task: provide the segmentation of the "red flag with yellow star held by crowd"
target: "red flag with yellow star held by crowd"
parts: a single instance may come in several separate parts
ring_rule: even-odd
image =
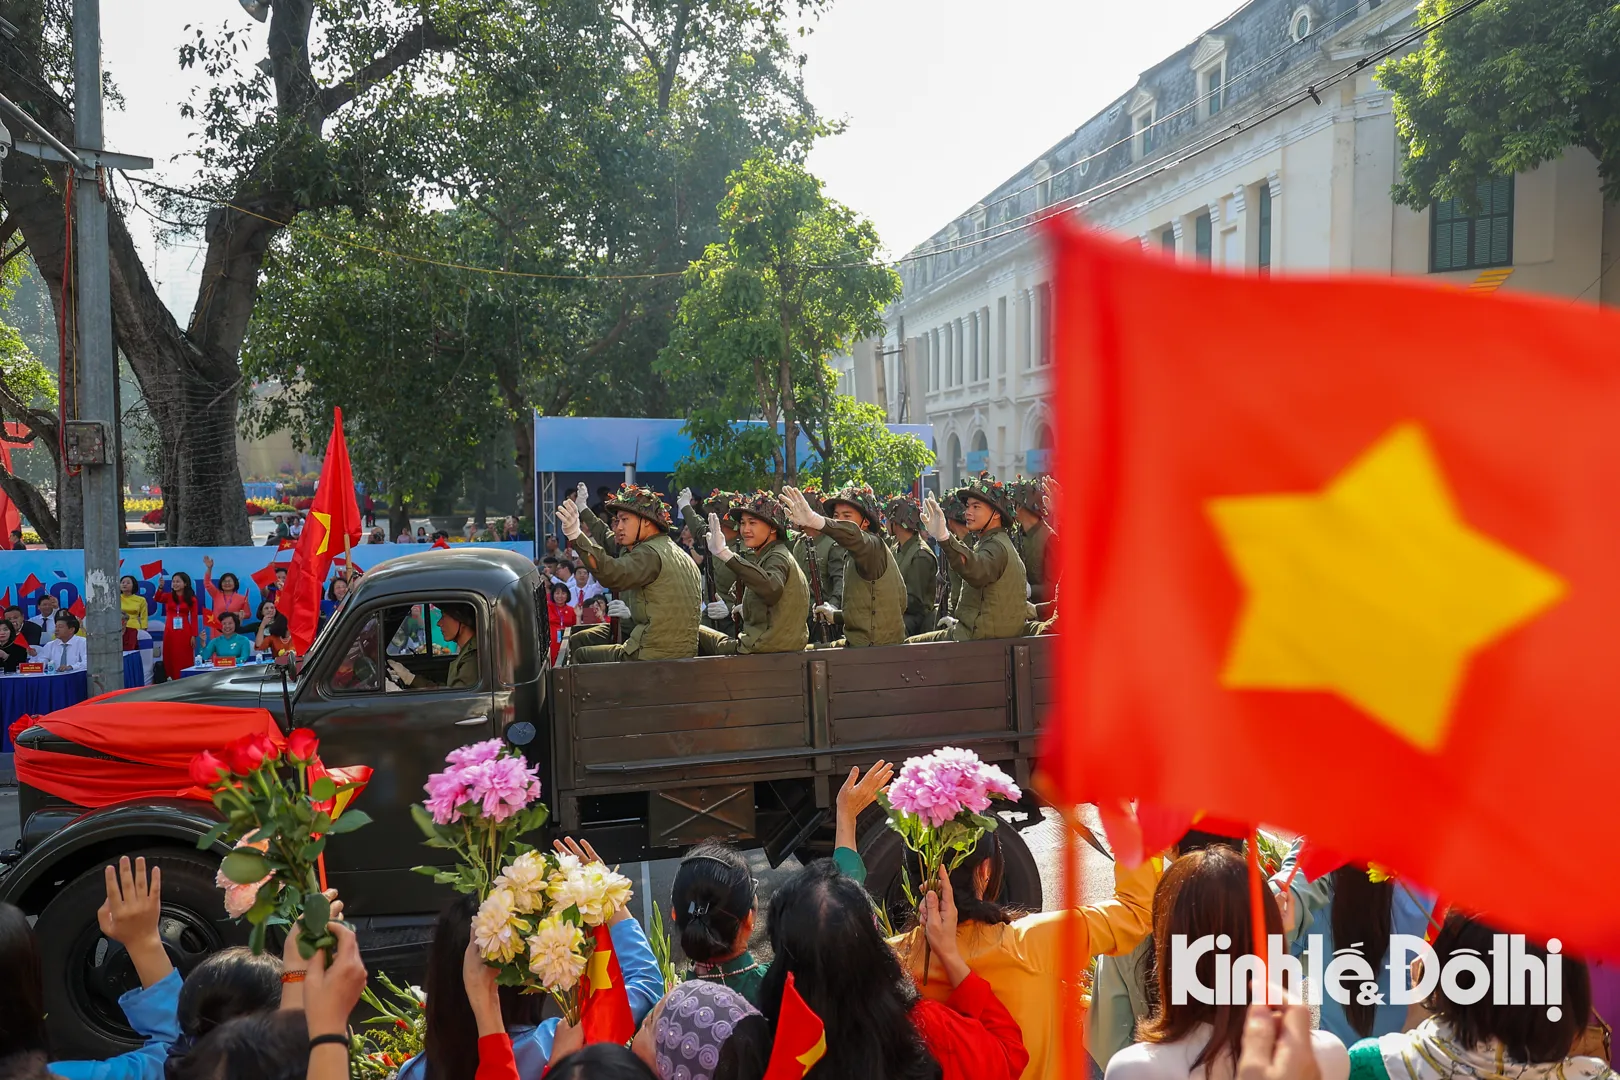
[[[315,637],[326,578],[335,558],[360,541],[362,525],[343,428],[341,409],[334,409],[334,424],[323,461],[322,470],[314,498],[289,567],[285,589],[277,596],[277,611],[286,615],[293,648],[299,655],[305,652]]]
[[[1614,761],[1620,760],[1620,499],[1620,316],[1582,303],[1501,293],[1484,297],[1422,281],[1364,277],[1261,277],[1188,266],[1064,224],[1053,229],[1059,475],[1066,493],[1060,635],[1061,707],[1048,722],[1040,766],[1050,793],[1067,802],[1133,799],[1301,831],[1325,848],[1386,866],[1513,931],[1561,938],[1567,948],[1620,957],[1620,908],[1598,900],[1620,883],[1620,865],[1599,855],[1620,842],[1620,806],[1612,797]]]
[[[598,925],[592,929],[594,948],[586,971],[581,983],[580,1000],[580,1020],[585,1043],[607,1042],[623,1045],[635,1036],[636,1028],[622,971],[608,926]]]

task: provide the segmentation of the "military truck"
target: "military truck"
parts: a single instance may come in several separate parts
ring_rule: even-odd
[[[552,817],[546,838],[568,834],[589,840],[611,864],[672,856],[710,836],[764,850],[772,864],[830,854],[833,798],[850,766],[903,758],[948,744],[969,747],[1027,784],[1038,716],[1053,696],[1052,639],[1036,638],[549,668],[544,575],[528,558],[500,549],[427,550],[382,563],[365,575],[292,672],[266,667],[229,668],[124,693],[118,701],[182,701],[268,709],[287,730],[294,724],[318,731],[323,759],[331,765],[367,764],[376,770],[359,803],[375,820],[362,830],[332,838],[327,855],[330,883],[341,891],[370,965],[410,976],[420,971],[433,920],[450,894],[410,868],[443,854],[425,847],[407,809],[450,749],[481,739],[503,736],[538,764]],[[46,1000],[57,1052],[99,1057],[135,1046],[116,999],[137,982],[128,957],[97,928],[104,863],[137,852],[164,869],[163,937],[182,973],[223,945],[245,941],[244,929],[226,919],[215,880],[220,851],[197,851],[196,842],[218,819],[211,804],[178,798],[134,801],[87,811],[22,784],[20,839],[0,857],[0,898],[36,915],[47,977]],[[431,640],[438,604],[469,603],[476,612],[481,672],[475,687],[441,688],[451,657]],[[1039,910],[1042,897],[1037,865],[1016,830],[1040,821],[1040,809],[1031,796],[1007,813],[1005,900]],[[903,848],[874,807],[861,822],[860,842],[874,894],[898,911]],[[93,754],[36,726],[20,733],[19,745]],[[387,674],[391,661],[419,675],[408,689]]]

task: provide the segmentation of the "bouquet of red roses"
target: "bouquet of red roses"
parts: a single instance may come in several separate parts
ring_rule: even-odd
[[[346,808],[371,775],[367,766],[329,769],[320,762],[316,732],[300,727],[285,738],[260,733],[233,740],[217,754],[207,751],[197,754],[190,766],[191,779],[207,791],[225,818],[198,841],[198,849],[208,850],[221,838],[238,843],[223,859],[220,872],[226,886],[228,911],[252,924],[250,944],[256,954],[263,951],[268,926],[299,924],[299,949],[306,959],[336,943],[327,929],[331,906],[323,894],[320,867],[327,836],[355,831],[371,821],[364,812]]]

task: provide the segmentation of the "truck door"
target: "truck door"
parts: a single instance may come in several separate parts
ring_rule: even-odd
[[[301,673],[295,721],[318,732],[322,760],[331,766],[363,764],[374,768],[370,784],[355,805],[371,815],[373,823],[352,834],[332,837],[327,852],[329,883],[339,889],[355,914],[380,915],[430,912],[443,905],[447,893],[410,867],[444,859],[445,852],[426,848],[408,812],[411,804],[423,800],[426,776],[442,769],[445,755],[455,747],[494,737],[491,655],[476,646],[489,639],[490,608],[481,596],[444,594],[407,602],[391,596],[387,603],[345,612],[329,647],[318,650],[317,669]],[[456,640],[470,617],[475,638],[459,646]]]

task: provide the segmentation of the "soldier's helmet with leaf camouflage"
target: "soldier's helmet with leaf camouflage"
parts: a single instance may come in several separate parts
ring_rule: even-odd
[[[869,484],[850,484],[840,489],[825,499],[821,513],[829,517],[833,516],[837,504],[842,503],[852,507],[866,519],[866,528],[870,531],[879,531],[882,527],[882,519],[878,504],[878,497]]]
[[[787,538],[788,522],[785,507],[778,495],[766,490],[759,490],[750,495],[743,495],[732,513],[733,517],[739,520],[744,513],[765,521],[778,529],[779,538]]]
[[[671,525],[670,511],[661,494],[653,489],[632,484],[623,484],[615,495],[604,502],[605,511],[626,511],[647,519],[666,529]]]
[[[921,506],[915,498],[907,493],[890,497],[885,508],[886,516],[890,522],[913,532],[919,533],[923,531],[921,520]]]
[[[1013,493],[1009,486],[986,471],[966,481],[955,493],[965,503],[970,496],[988,504],[1000,512],[1003,518],[1003,524],[1009,524],[1013,519]]]

